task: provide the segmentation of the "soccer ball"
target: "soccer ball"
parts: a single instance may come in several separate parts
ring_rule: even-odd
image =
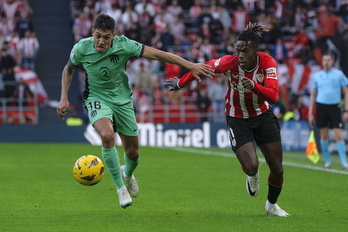
[[[73,173],[75,178],[80,184],[88,186],[94,185],[100,182],[102,179],[104,175],[104,165],[102,161],[96,156],[92,155],[84,155],[77,160],[73,168]]]

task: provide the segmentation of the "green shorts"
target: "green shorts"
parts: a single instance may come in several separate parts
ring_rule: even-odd
[[[133,104],[132,102],[122,105],[112,105],[112,103],[108,103],[102,100],[88,99],[85,102],[85,106],[88,112],[89,121],[92,125],[98,120],[102,118],[107,118],[111,120],[113,124],[114,131],[123,135],[130,136],[138,136],[138,127],[135,116]]]

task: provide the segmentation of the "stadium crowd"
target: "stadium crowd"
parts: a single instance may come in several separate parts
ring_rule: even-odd
[[[150,46],[174,53],[194,62],[203,62],[227,54],[234,54],[236,37],[250,21],[265,25],[269,31],[262,38],[260,49],[270,54],[276,59],[279,64],[289,64],[320,65],[321,54],[330,50],[336,57],[336,67],[343,69],[347,76],[346,67],[340,63],[348,54],[347,49],[344,45],[348,39],[348,0],[221,0],[71,0],[71,12],[72,28],[75,42],[90,35],[92,23],[96,16],[102,13],[112,16],[117,22],[116,31],[118,35],[124,35]],[[212,80],[205,78],[199,86],[193,83],[182,91],[176,92],[170,92],[165,89],[163,84],[166,79],[176,76],[180,76],[188,71],[176,65],[160,63],[139,58],[130,60],[126,68],[134,94],[134,104],[139,113],[145,113],[151,106],[164,105],[196,104],[198,112],[203,112],[202,121],[209,120],[205,113],[211,114],[219,118],[223,113],[223,107],[224,97],[221,93],[225,91],[226,81],[223,76],[216,76]],[[13,70],[16,66],[35,70],[35,59],[39,46],[31,19],[33,12],[26,0],[0,0],[1,19],[0,24],[0,64],[1,68],[0,83],[0,97],[10,97],[15,89],[7,84],[14,82]],[[289,118],[306,120],[309,90],[305,88],[301,93],[292,94],[289,88],[289,99],[281,99],[273,108],[279,112],[278,117],[282,119],[288,110],[294,114]],[[80,67],[79,76],[81,91],[84,87],[85,71]]]
[[[20,106],[25,106],[32,105],[34,95],[25,81],[21,78],[15,78],[16,72],[25,69],[35,71],[35,59],[40,47],[38,39],[35,34],[33,24],[31,19],[33,12],[29,4],[26,0],[1,0],[0,3],[0,100],[1,98],[0,105],[4,105],[13,107]],[[6,123],[12,123],[14,118],[9,113],[6,117]],[[23,119],[23,123],[29,120],[26,115]]]

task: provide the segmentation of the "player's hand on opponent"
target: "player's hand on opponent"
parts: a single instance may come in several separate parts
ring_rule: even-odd
[[[164,84],[165,86],[165,87],[169,88],[169,92],[170,91],[180,90],[181,89],[179,85],[179,78],[175,77],[173,78],[167,79]]]
[[[57,113],[59,117],[63,120],[64,120],[64,115],[65,115],[68,108],[69,108],[70,104],[68,100],[62,100],[58,103],[57,108]]]
[[[208,65],[203,63],[194,63],[191,69],[192,74],[194,78],[200,82],[201,80],[201,78],[199,77],[204,76],[211,78],[210,79],[212,78],[212,74],[214,74],[214,69],[210,68],[212,67]]]

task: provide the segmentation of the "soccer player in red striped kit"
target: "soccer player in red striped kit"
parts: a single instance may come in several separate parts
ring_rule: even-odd
[[[270,215],[286,217],[290,215],[279,207],[276,203],[281,192],[283,181],[282,148],[280,130],[277,118],[273,113],[270,104],[276,103],[278,96],[277,63],[270,55],[259,51],[260,37],[259,32],[268,31],[261,25],[249,23],[245,30],[238,37],[236,45],[237,54],[224,56],[218,59],[215,59],[205,62],[213,68],[215,73],[224,73],[228,81],[228,90],[226,96],[225,112],[231,147],[235,153],[246,175],[246,184],[247,192],[253,197],[257,196],[259,189],[259,162],[254,143],[255,141],[262,152],[270,169],[270,173],[268,177],[268,194],[265,207],[266,213]],[[180,89],[195,79],[190,71],[181,78],[173,78],[166,80],[166,86],[171,90],[178,90]]]

